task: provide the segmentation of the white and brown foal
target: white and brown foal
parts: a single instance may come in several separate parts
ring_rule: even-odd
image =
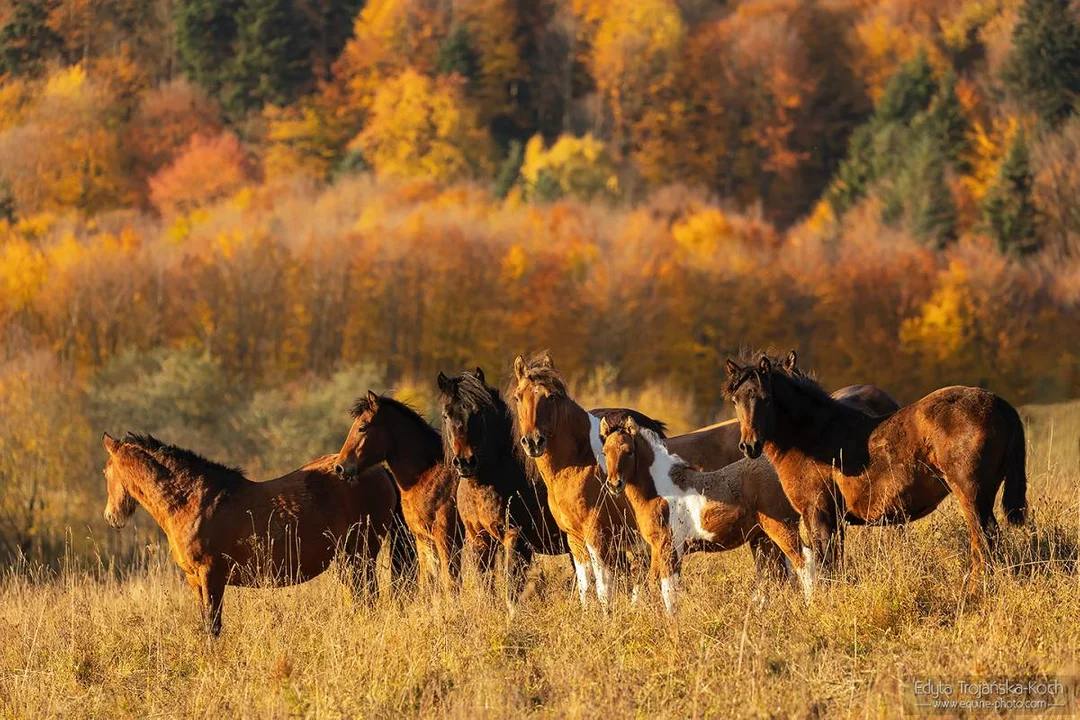
[[[671,453],[660,438],[650,430],[639,426],[631,416],[617,416],[600,421],[600,432],[607,469],[607,489],[615,496],[624,494],[634,512],[638,529],[651,547],[651,574],[660,581],[662,599],[670,616],[675,612],[682,557],[686,551],[725,551],[744,545],[772,541],[779,547],[809,597],[814,583],[814,557],[799,539],[799,514],[792,508],[770,463],[744,459],[713,472],[694,471],[678,456]]]

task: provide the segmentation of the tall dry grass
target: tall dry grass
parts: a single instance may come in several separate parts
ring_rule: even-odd
[[[9,568],[0,582],[0,715],[5,717],[230,716],[395,717],[567,717],[894,716],[901,712],[905,679],[1080,674],[1080,579],[1076,567],[1080,520],[1080,404],[1028,408],[1030,490],[1034,526],[1006,531],[998,566],[974,593],[966,589],[967,533],[952,499],[928,519],[895,529],[851,528],[848,561],[838,581],[821,587],[808,607],[794,589],[756,583],[747,551],[690,557],[678,622],[666,621],[655,591],[633,607],[622,597],[609,614],[578,606],[567,559],[543,559],[544,578],[511,621],[498,601],[482,593],[471,576],[458,596],[416,597],[403,605],[382,596],[373,608],[353,604],[331,574],[289,590],[227,590],[222,638],[210,642],[202,635],[194,601],[162,546],[139,553],[140,562],[119,571],[105,554],[96,562],[72,560],[55,574],[23,565]]]

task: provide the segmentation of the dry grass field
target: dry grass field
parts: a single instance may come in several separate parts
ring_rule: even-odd
[[[748,551],[693,557],[687,563],[685,589],[677,622],[666,621],[656,592],[633,606],[623,597],[609,614],[577,605],[568,560],[545,559],[545,580],[511,621],[500,603],[482,594],[470,579],[459,596],[421,597],[403,605],[383,596],[373,608],[354,605],[332,575],[288,590],[228,590],[222,637],[210,642],[201,633],[194,601],[164,549],[148,549],[141,567],[113,571],[106,556],[96,564],[72,561],[58,574],[21,566],[7,570],[0,584],[0,717],[474,717],[891,717],[904,712],[904,682],[911,679],[1080,674],[1080,579],[1076,567],[1080,512],[1080,404],[1025,408],[1029,432],[1029,498],[1034,524],[1024,529],[1006,528],[997,569],[972,593],[967,588],[968,535],[951,498],[936,514],[902,529],[849,528],[845,575],[819,590],[808,607],[795,589],[755,583]]]

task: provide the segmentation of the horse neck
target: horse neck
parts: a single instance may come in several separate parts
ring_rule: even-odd
[[[440,434],[425,424],[407,417],[394,417],[394,426],[390,428],[393,440],[385,461],[399,486],[404,490],[410,489],[430,475],[430,471],[444,461],[444,453]]]
[[[513,487],[520,487],[527,484],[527,477],[523,457],[519,457],[515,451],[512,427],[507,423],[505,428],[501,426],[492,432],[497,433],[497,439],[494,444],[494,452],[482,455],[479,467],[476,474],[478,481],[484,484]]]
[[[598,464],[598,455],[593,445],[592,435],[594,430],[592,416],[567,395],[563,400],[564,406],[557,430],[548,441],[548,451],[538,460],[543,460],[554,473],[569,467],[591,467]]]
[[[830,443],[838,443],[842,438],[846,444],[866,442],[874,424],[869,417],[857,409],[835,400],[823,392],[817,393],[802,388],[782,375],[773,374],[773,396],[776,407],[774,413],[774,437],[765,443],[765,448],[771,457],[780,457],[793,453],[817,458],[838,455],[841,449],[839,444],[835,447],[823,447]],[[835,432],[824,433],[826,426]]]
[[[655,480],[652,474],[652,469],[655,458],[655,451],[644,437],[637,436],[634,441],[636,444],[634,477],[627,481],[624,491],[631,505],[636,508],[646,506],[659,496]]]
[[[167,528],[173,517],[185,509],[198,502],[213,490],[206,476],[191,471],[178,472],[158,462],[159,469],[144,463],[140,472],[128,474],[125,485],[127,490],[162,528]]]

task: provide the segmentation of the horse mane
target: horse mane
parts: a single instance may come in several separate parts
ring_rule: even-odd
[[[676,466],[688,466],[687,462],[678,455],[671,452],[664,441],[665,436],[653,426],[659,421],[654,421],[637,411],[629,409],[611,410],[604,416],[611,428],[625,432],[629,432],[627,425],[629,420],[633,419],[639,435],[648,443],[655,454],[671,459]],[[658,424],[664,426],[663,422]]]
[[[798,388],[816,399],[833,403],[837,401],[821,386],[813,372],[796,367],[791,371],[785,368],[784,360],[776,355],[771,347],[768,351],[759,351],[744,349],[738,354],[739,362],[743,364],[742,370],[735,376],[730,378],[723,388],[723,395],[730,400],[737,389],[750,378],[761,375],[760,363],[763,358],[768,359],[772,373],[786,379]]]
[[[550,356],[546,350],[532,355],[526,361],[525,379],[546,389],[553,397],[574,400],[570,397],[566,382],[562,375],[551,363]],[[632,409],[598,408],[586,412],[600,419],[614,413],[628,413],[641,426],[651,429],[661,438],[665,438],[667,428],[665,423]],[[515,445],[519,445],[521,436],[518,424],[516,408],[511,407],[511,415],[513,422]],[[506,393],[507,397],[513,398],[518,381],[512,372]]]
[[[473,413],[488,410],[505,411],[506,405],[497,389],[488,385],[471,372],[464,372],[454,378],[454,392],[447,396],[459,401],[466,410]]]
[[[379,407],[387,406],[397,410],[425,429],[441,437],[441,433],[437,430],[422,416],[418,410],[408,403],[386,395],[377,395]],[[366,395],[357,399],[350,411],[352,417],[356,420],[371,408]]]
[[[191,450],[164,443],[149,433],[144,434],[129,432],[121,439],[126,443],[132,444],[146,452],[156,461],[170,471],[181,469],[194,472],[221,480],[235,482],[248,481],[244,471],[240,466],[231,466],[213,461]]]

